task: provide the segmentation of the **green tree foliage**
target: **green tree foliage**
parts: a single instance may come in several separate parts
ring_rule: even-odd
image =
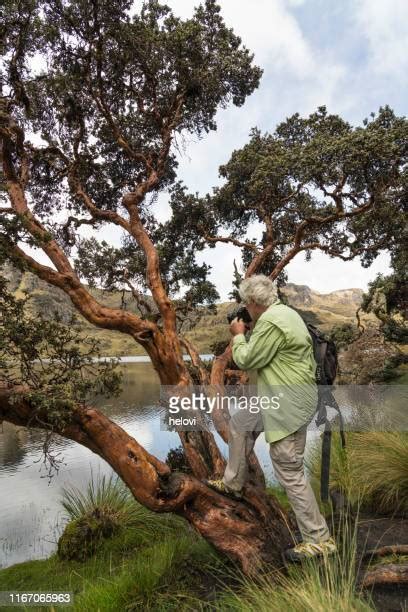
[[[356,338],[357,334],[357,328],[349,323],[342,323],[344,324],[335,325],[331,330],[329,335],[330,339],[334,341],[338,349],[347,347]]]
[[[95,361],[100,357],[99,342],[92,337],[83,336],[76,330],[76,321],[74,317],[69,325],[63,325],[57,316],[52,320],[46,320],[36,314],[32,315],[28,309],[30,297],[19,299],[9,293],[5,279],[0,276],[0,368],[5,381],[14,385],[28,385],[38,398],[51,396],[49,400],[57,409],[67,407],[71,404],[88,401],[97,394],[107,394],[116,393],[118,389],[119,376],[116,371],[117,362],[113,360],[99,363]]]
[[[408,259],[407,224],[400,230],[396,227],[396,234],[400,236],[401,243],[392,254],[392,261],[393,273],[385,276],[380,274],[369,285],[368,292],[363,296],[362,309],[366,312],[373,312],[381,323],[381,329],[386,339],[402,344],[408,344]]]
[[[12,113],[15,130],[13,145],[15,160],[29,159],[30,179],[25,186],[33,211],[65,251],[75,256],[77,271],[90,282],[111,288],[117,283],[133,284],[146,291],[146,256],[140,245],[128,231],[120,248],[79,237],[78,228],[86,224],[98,229],[106,222],[118,223],[116,213],[126,214],[122,199],[125,193],[139,190],[138,215],[159,252],[161,272],[167,292],[172,296],[187,288],[186,299],[189,304],[212,303],[219,295],[206,279],[210,267],[195,261],[195,251],[188,246],[182,230],[170,236],[150,212],[158,193],[172,185],[175,179],[177,166],[175,147],[182,146],[186,135],[200,136],[216,128],[215,113],[231,103],[240,106],[259,83],[261,70],[253,65],[253,57],[232,30],[226,27],[215,2],[208,0],[196,9],[191,19],[183,20],[176,17],[168,7],[154,0],[145,1],[134,15],[131,0],[100,0],[93,2],[78,0],[47,2],[32,0],[23,3],[7,0],[1,18],[4,57],[2,102],[3,120]],[[3,251],[18,240],[32,244],[35,238],[24,231],[24,224],[13,216],[2,215],[0,233],[3,237]],[[37,137],[22,145],[22,130]],[[2,198],[7,205],[6,189],[2,184]],[[39,68],[31,61],[35,52]],[[43,146],[36,146],[40,137]]]
[[[233,152],[228,162],[220,168],[223,185],[204,198],[188,194],[182,184],[173,187],[173,213],[179,223],[188,216],[191,239],[198,246],[206,240],[211,247],[220,242],[228,242],[242,248],[244,267],[248,270],[265,273],[279,278],[288,262],[301,251],[309,258],[313,250],[317,249],[344,260],[360,257],[363,266],[369,266],[381,249],[395,249],[405,222],[407,187],[408,121],[403,117],[397,117],[389,107],[382,108],[361,126],[354,127],[336,115],[330,115],[324,106],[304,119],[297,113],[279,125],[273,134],[263,134],[257,129],[252,130],[249,142],[242,148]],[[252,223],[260,223],[264,230],[259,240],[245,238]],[[174,219],[168,223],[174,229],[178,223]]]

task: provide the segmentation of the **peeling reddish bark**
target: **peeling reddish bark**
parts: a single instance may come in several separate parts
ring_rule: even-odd
[[[210,382],[213,388],[213,393],[222,395],[224,388],[225,373],[228,365],[232,359],[232,347],[230,343],[221,355],[217,356],[214,360],[211,373]],[[218,405],[212,412],[212,420],[217,431],[225,442],[228,442],[228,429],[229,414]],[[254,452],[252,452],[249,458],[249,477],[252,482],[262,487],[265,487],[265,478],[263,470]]]
[[[275,568],[281,565],[281,553],[291,542],[285,513],[275,499],[267,497],[264,493],[248,488],[248,498],[241,502],[230,499],[211,490],[193,476],[171,472],[170,467],[149,453],[120,427],[96,409],[85,406],[78,406],[73,413],[70,424],[60,430],[53,430],[58,434],[82,444],[103,458],[128,486],[136,500],[154,512],[174,512],[185,518],[218,550],[239,564],[243,571],[248,574],[256,572],[262,562]],[[22,387],[11,389],[0,386],[0,419],[19,425],[46,429],[47,415],[38,413],[38,418],[24,395],[27,390]]]

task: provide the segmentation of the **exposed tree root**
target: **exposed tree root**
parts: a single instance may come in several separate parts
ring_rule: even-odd
[[[382,557],[390,555],[408,555],[408,544],[399,545],[401,544],[397,544],[395,545],[389,545],[366,551],[363,556],[363,559],[369,559],[377,557]]]
[[[382,585],[404,585],[408,584],[408,564],[385,564],[383,565],[379,565],[367,571],[364,575],[360,584],[361,588],[365,588]]]

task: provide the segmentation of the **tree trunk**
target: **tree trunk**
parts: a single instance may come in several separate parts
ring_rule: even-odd
[[[182,354],[180,340],[176,333],[165,335],[160,332],[147,343],[145,348],[149,355],[162,385],[178,387],[181,393],[185,387],[192,384],[191,378]],[[211,432],[203,430],[204,431],[178,431],[179,436],[182,443],[185,455],[193,473],[198,479],[219,478],[224,473],[225,461]]]
[[[174,512],[188,520],[204,538],[214,545],[216,549],[237,563],[246,574],[254,574],[264,562],[275,568],[282,565],[281,551],[291,543],[286,514],[276,500],[267,496],[263,490],[248,486],[245,498],[241,503],[214,492],[193,476],[171,472],[168,465],[150,454],[120,427],[96,409],[86,406],[76,406],[69,424],[60,431],[50,424],[46,413],[36,412],[25,398],[26,388],[0,387],[0,419],[22,426],[36,427],[50,430],[85,446],[105,460],[127,485],[138,502],[155,512]]]
[[[222,394],[224,389],[224,383],[225,373],[228,365],[232,359],[232,348],[229,344],[224,352],[215,358],[212,367],[211,376],[210,380],[215,392]],[[249,480],[260,487],[265,487],[265,476],[262,468],[255,453],[251,452],[248,462]],[[229,413],[221,408],[216,408],[212,414],[213,422],[216,429],[225,442],[228,442],[228,427]]]

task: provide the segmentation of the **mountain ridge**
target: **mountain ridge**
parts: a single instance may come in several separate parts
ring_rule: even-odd
[[[8,265],[1,271],[8,281],[10,289],[18,298],[26,294],[30,296],[30,310],[46,317],[57,311],[63,322],[68,323],[72,315],[76,313],[81,331],[87,334],[91,333],[100,340],[103,355],[133,355],[144,354],[143,349],[130,338],[123,334],[98,328],[90,324],[77,312],[67,295],[61,290],[51,286],[29,272],[22,272]],[[363,290],[355,288],[337,290],[324,294],[314,290],[307,286],[289,283],[282,288],[282,292],[289,304],[295,308],[308,321],[318,326],[324,331],[328,331],[335,325],[347,323],[355,324],[355,313],[362,300]],[[214,341],[229,339],[229,334],[226,314],[235,306],[233,301],[216,304],[216,313],[207,313],[201,318],[196,327],[185,333],[186,337],[195,343],[201,353],[211,353],[211,346]],[[90,292],[100,301],[110,308],[121,308],[123,299],[127,310],[137,313],[138,311],[129,291],[117,291],[111,292],[90,288]]]

